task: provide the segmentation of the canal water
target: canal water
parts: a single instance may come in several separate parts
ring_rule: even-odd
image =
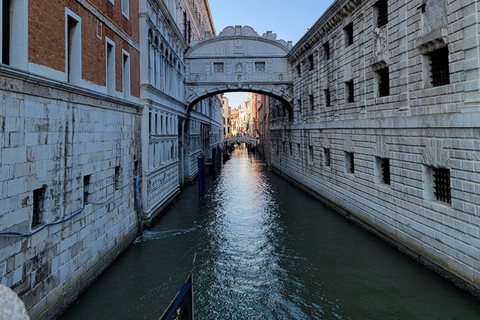
[[[157,222],[155,227],[145,232],[86,292],[61,319],[158,319],[194,268],[195,316],[196,320],[225,319],[307,319],[404,320],[480,319],[480,303],[472,297],[339,215],[314,198],[295,187],[268,169],[267,165],[239,147],[217,177],[208,180],[206,196],[199,197],[197,184],[190,186]]]

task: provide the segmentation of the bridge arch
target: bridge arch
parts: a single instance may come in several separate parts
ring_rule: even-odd
[[[226,27],[217,37],[208,33],[204,35],[200,41],[192,42],[191,46],[185,55],[185,76],[187,112],[199,101],[209,96],[221,93],[238,91],[253,92],[268,95],[283,102],[290,116],[293,115],[293,69],[287,58],[288,53],[292,48],[292,44],[283,40],[276,40],[276,35],[269,30],[261,36],[251,27],[247,26]]]

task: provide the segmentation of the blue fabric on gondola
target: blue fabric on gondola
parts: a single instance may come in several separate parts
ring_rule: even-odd
[[[173,305],[166,317],[163,318],[166,320],[173,320],[176,314],[176,311],[180,304],[183,300],[184,297],[187,293],[192,287],[192,283],[188,282],[183,285],[178,295],[177,296]]]

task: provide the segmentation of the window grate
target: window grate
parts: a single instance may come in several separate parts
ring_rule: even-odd
[[[382,97],[387,96],[390,94],[389,77],[389,69],[388,67],[382,69],[378,71],[378,75],[379,83],[378,82],[379,88],[379,96]]]
[[[330,59],[330,48],[329,43],[328,41],[324,43],[323,46],[324,55],[326,60]]]
[[[432,86],[438,86],[450,84],[449,63],[448,58],[449,54],[447,45],[444,47],[436,50],[430,53],[431,80]]]
[[[255,71],[258,72],[265,72],[266,70],[266,63],[264,62],[255,62]]]
[[[224,73],[224,63],[213,63],[213,72],[216,73]]]
[[[354,159],[354,154],[351,152],[346,152],[345,154],[345,158],[346,172],[354,174],[353,173],[355,172]]]
[[[325,166],[330,166],[331,164],[331,160],[330,149],[326,148],[324,150],[324,162]]]
[[[310,54],[308,58],[309,60],[309,67],[310,71],[313,70],[314,70],[314,56],[312,53],[311,56]]]
[[[309,95],[309,99],[311,110],[314,110],[315,109],[314,102],[314,96],[315,95],[311,94]]]
[[[451,198],[450,175],[450,170],[445,168],[434,168],[434,186],[436,199],[440,201],[445,202],[451,204]]]

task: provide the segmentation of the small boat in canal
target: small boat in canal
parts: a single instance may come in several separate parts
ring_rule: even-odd
[[[163,314],[159,320],[194,320],[193,310],[194,312],[193,302],[194,304],[193,293],[193,276],[191,273],[190,275],[182,287]]]

